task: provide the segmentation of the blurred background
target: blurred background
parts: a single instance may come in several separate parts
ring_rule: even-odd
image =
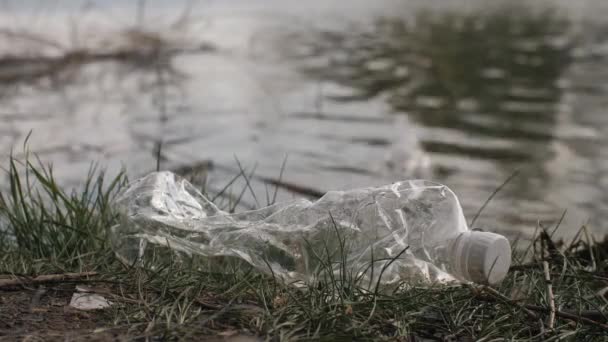
[[[243,209],[265,203],[265,192],[278,188],[278,201],[300,196],[315,197],[328,190],[380,185],[403,179],[426,178],[447,184],[457,193],[470,220],[492,192],[518,170],[518,174],[494,198],[474,225],[525,239],[531,238],[539,221],[552,226],[568,210],[557,235],[566,238],[575,234],[584,223],[595,236],[604,236],[608,210],[608,56],[608,2],[597,0],[560,1],[390,0],[339,0],[95,1],[12,1],[0,3],[0,156],[3,166],[11,153],[18,156],[25,154],[24,144],[45,163],[53,163],[55,176],[68,186],[78,186],[94,162],[114,174],[124,167],[132,179],[158,168],[169,169],[199,180],[210,192],[219,191],[244,169],[258,198],[246,193],[242,199]],[[242,179],[232,184],[235,198],[242,192]]]

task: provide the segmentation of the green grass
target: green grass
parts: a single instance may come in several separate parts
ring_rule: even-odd
[[[103,331],[119,330],[132,337],[154,337],[159,340],[198,339],[230,330],[270,340],[334,340],[469,341],[603,341],[608,333],[607,300],[602,290],[608,286],[608,254],[602,245],[590,240],[583,226],[574,242],[566,244],[552,241],[545,227],[539,226],[537,237],[529,249],[519,248],[515,254],[518,261],[502,284],[494,288],[478,285],[440,285],[425,287],[407,285],[388,293],[362,283],[346,268],[336,276],[332,271],[342,260],[319,255],[319,263],[326,266],[318,276],[319,281],[304,289],[282,283],[252,270],[240,268],[226,274],[200,270],[191,263],[171,258],[158,258],[145,267],[134,267],[120,263],[111,251],[106,234],[117,219],[111,200],[128,182],[123,173],[106,180],[103,173],[93,167],[78,190],[68,191],[57,185],[51,168],[36,162],[11,158],[6,169],[7,185],[0,193],[0,279],[14,278],[22,280],[22,288],[33,288],[30,278],[39,275],[72,272],[98,272],[95,276],[63,282],[92,284],[104,289],[103,294],[115,304],[103,314],[105,319],[96,331],[88,331],[92,336]],[[543,263],[548,264],[557,316],[550,327],[551,309]]]

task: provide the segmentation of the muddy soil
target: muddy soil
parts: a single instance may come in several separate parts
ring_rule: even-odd
[[[189,331],[182,331],[175,333],[154,329],[150,332],[146,333],[147,324],[114,324],[112,309],[89,311],[83,311],[75,309],[69,306],[72,295],[76,290],[76,284],[60,284],[59,285],[32,287],[24,288],[20,287],[0,289],[0,341],[127,341],[153,341],[180,340],[187,335],[189,340],[246,342],[259,340],[252,337],[240,334],[237,330],[223,328],[215,334],[209,334],[209,328],[205,332]]]

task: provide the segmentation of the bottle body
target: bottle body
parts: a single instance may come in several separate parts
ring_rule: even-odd
[[[118,256],[130,264],[144,256],[149,245],[160,246],[188,255],[209,258],[225,257],[240,259],[258,269],[288,281],[313,281],[321,272],[350,272],[365,283],[390,285],[402,282],[441,282],[459,279],[464,280],[454,260],[453,250],[458,238],[469,230],[456,195],[447,186],[427,181],[405,181],[381,187],[359,189],[347,191],[331,191],[315,202],[303,199],[274,205],[257,210],[231,214],[221,211],[186,181],[168,172],[160,172],[151,174],[135,182],[116,200],[121,212],[121,223],[111,229],[112,242]]]

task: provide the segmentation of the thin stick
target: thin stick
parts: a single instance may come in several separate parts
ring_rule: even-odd
[[[572,320],[581,323],[586,323],[600,328],[608,332],[608,325],[603,323],[598,322],[594,320],[572,313],[556,310],[555,315],[562,318]],[[534,311],[546,313],[549,311],[549,308],[542,307],[529,304],[523,305],[527,309]]]
[[[554,293],[553,293],[551,277],[549,264],[547,260],[544,260],[543,263],[546,287],[547,287],[547,301],[549,304],[550,313],[547,324],[549,329],[553,330],[554,328],[555,319],[556,311]]]
[[[498,299],[508,304],[521,309],[534,319],[540,318],[533,312],[550,313],[552,309],[544,307],[528,304],[520,304],[513,300],[507,297],[490,287],[486,286],[482,286],[481,289],[486,291],[494,297],[494,299]],[[583,316],[578,314],[555,310],[555,316],[570,320],[595,326],[608,332],[608,325]],[[480,297],[478,298],[488,300],[488,298]],[[471,286],[474,291],[476,288]]]
[[[0,288],[16,286],[28,284],[39,284],[43,283],[67,281],[72,280],[94,276],[98,275],[98,272],[84,272],[80,273],[69,273],[59,274],[41,275],[33,278],[21,276],[17,276],[13,278],[5,279],[0,279]]]
[[[483,204],[477,212],[473,219],[472,220],[469,226],[472,227],[485,208],[496,195],[514,178],[519,174],[520,170],[518,169],[517,169],[497,188],[494,191]]]

